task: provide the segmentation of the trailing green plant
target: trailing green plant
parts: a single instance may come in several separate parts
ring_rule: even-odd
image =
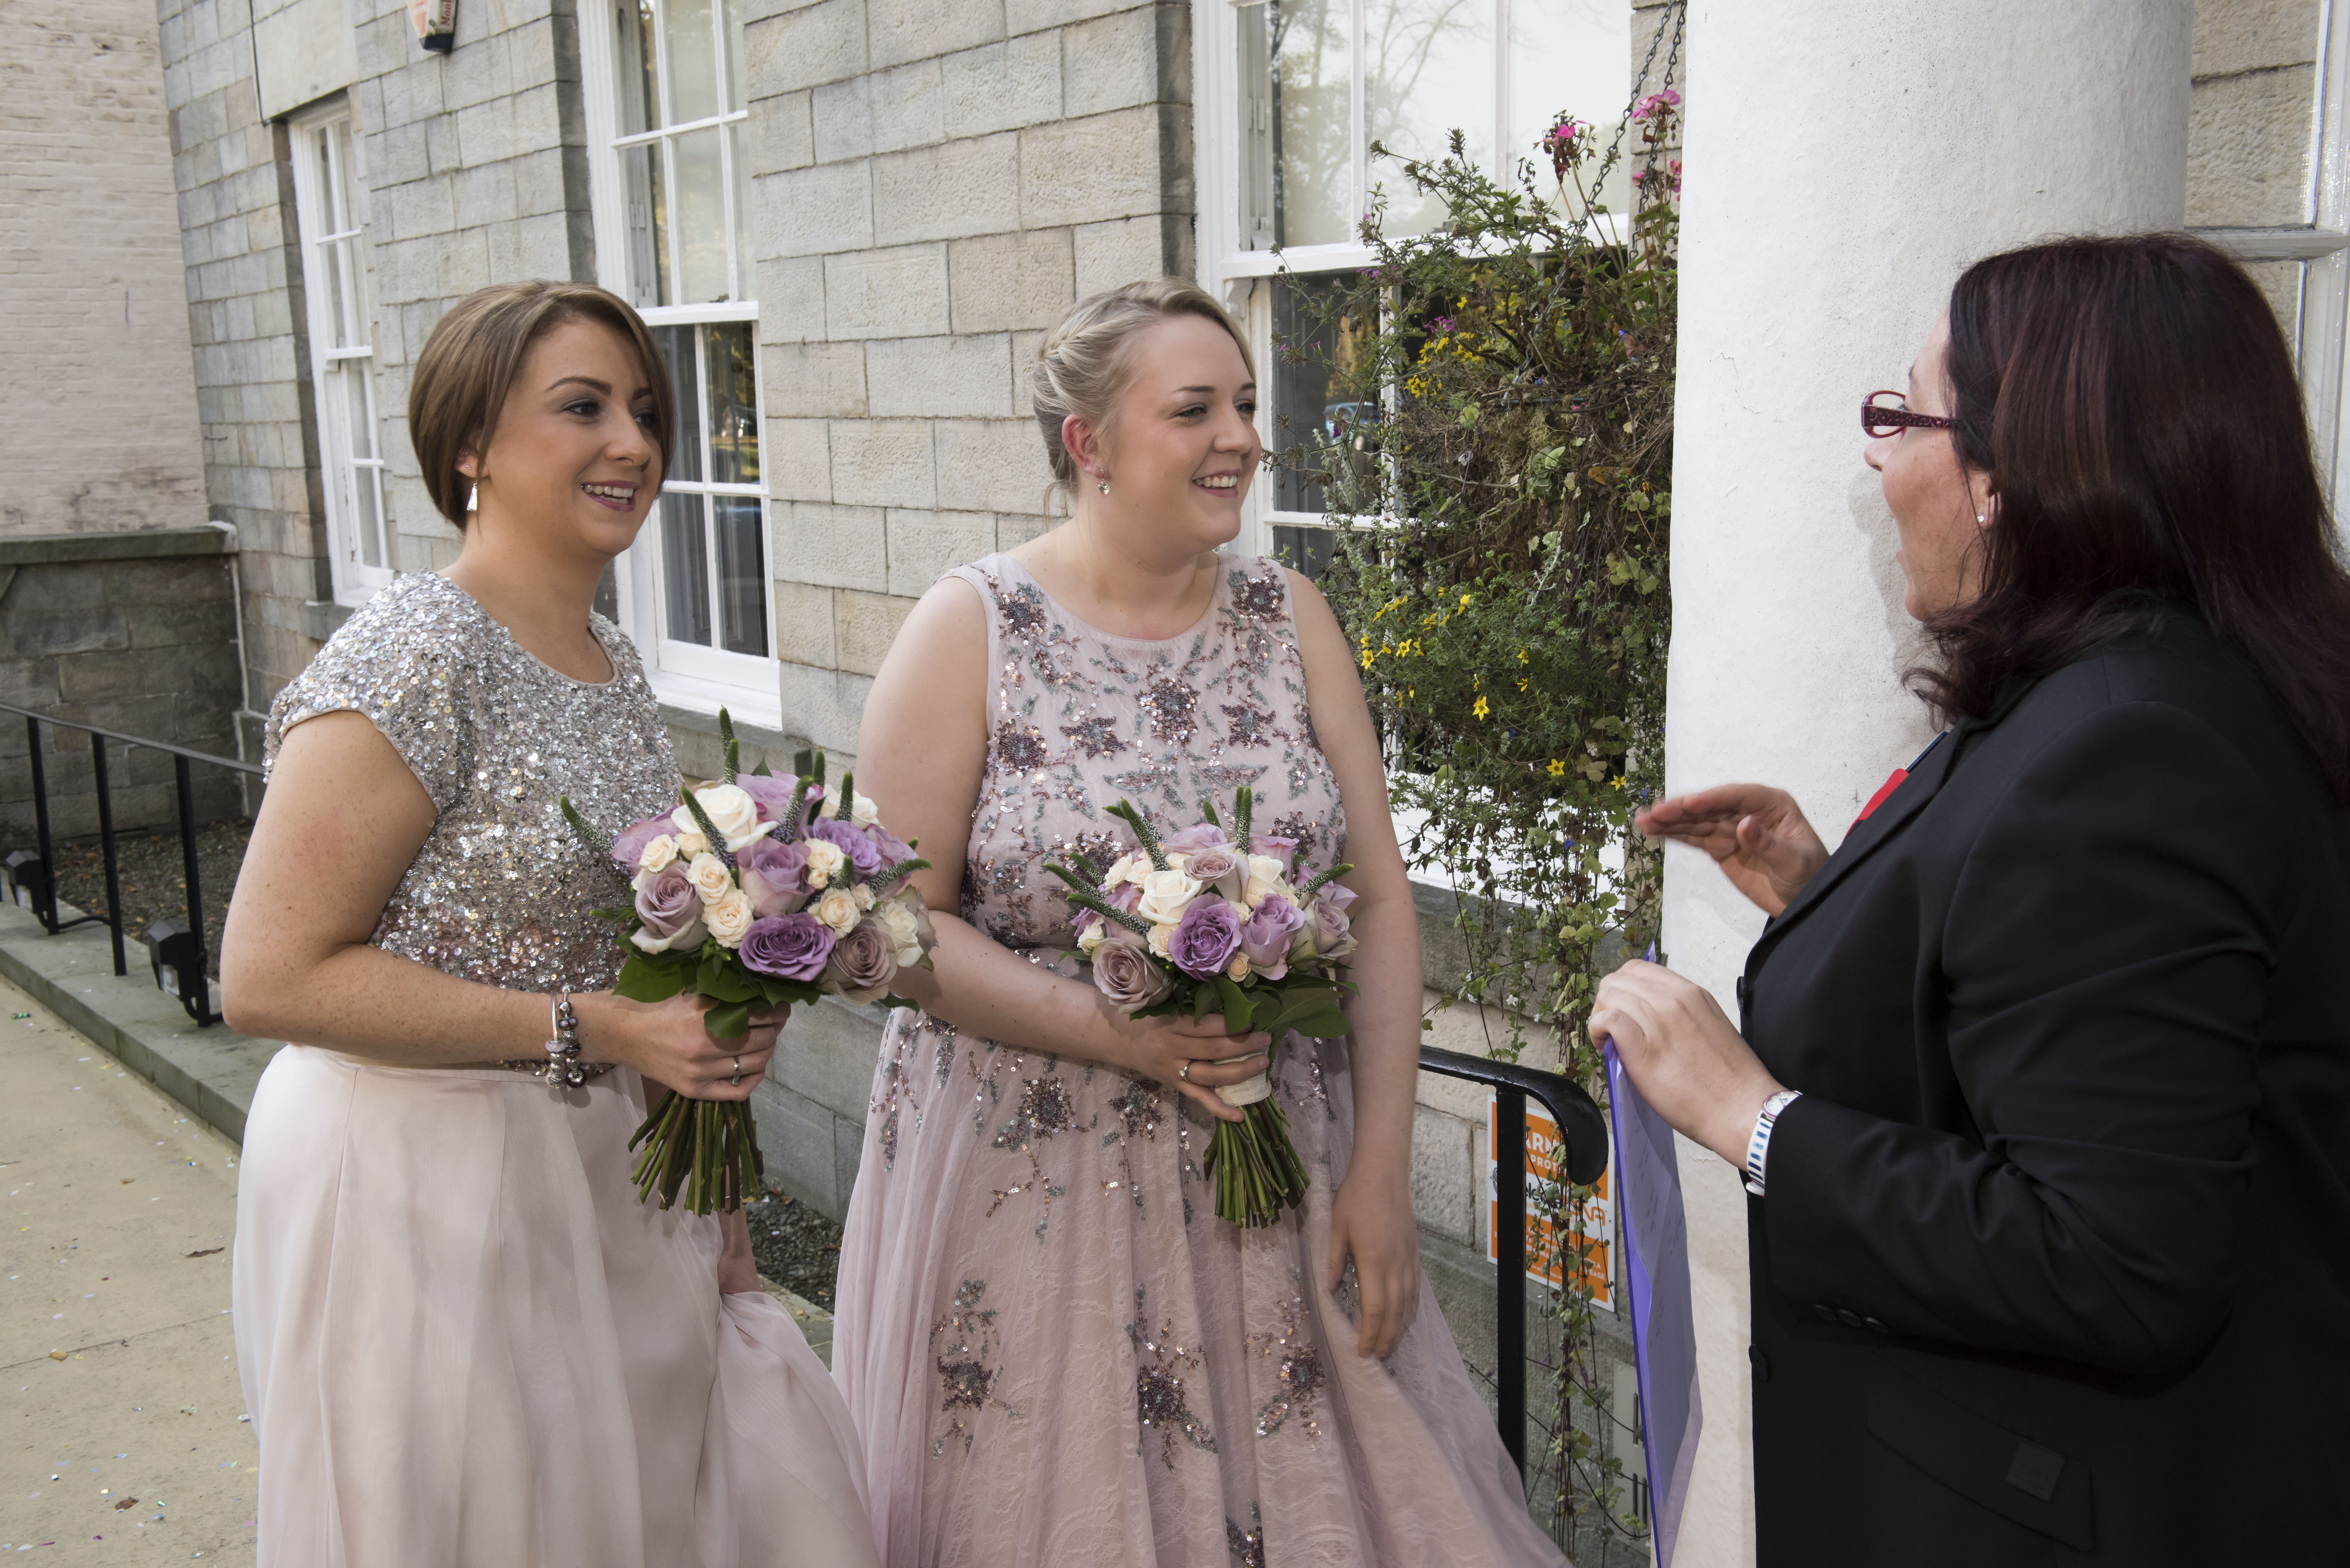
[[[1628,116],[1638,137],[1629,214],[1612,214],[1595,198],[1619,161],[1586,124],[1563,116],[1538,145],[1548,167],[1523,161],[1503,180],[1477,168],[1455,131],[1447,158],[1402,163],[1405,180],[1440,201],[1450,222],[1429,234],[1389,236],[1378,206],[1361,229],[1375,265],[1301,306],[1312,324],[1280,348],[1330,379],[1325,415],[1276,458],[1321,491],[1336,539],[1321,586],[1356,648],[1412,862],[1451,874],[1469,960],[1461,999],[1488,1004],[1494,1054],[1517,1059],[1533,1033],[1555,1040],[1567,1075],[1602,1094],[1598,1055],[1582,1035],[1599,973],[1656,939],[1661,861],[1629,822],[1662,783],[1677,286],[1678,93],[1648,97]],[[1546,1466],[1557,1533],[1638,1539],[1607,1431],[1611,1382],[1596,1337],[1588,1286],[1557,1293],[1558,1384]],[[1551,1208],[1573,1214],[1589,1194],[1558,1190]]]

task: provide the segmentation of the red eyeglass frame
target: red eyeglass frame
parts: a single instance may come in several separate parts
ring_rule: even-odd
[[[1875,398],[1888,396],[1906,400],[1906,394],[1894,389],[1884,389],[1868,394],[1862,406],[1862,424],[1865,433],[1872,439],[1884,439],[1905,428],[1929,429],[1954,429],[1957,421],[1950,418],[1916,413],[1905,408],[1887,408],[1876,404]]]

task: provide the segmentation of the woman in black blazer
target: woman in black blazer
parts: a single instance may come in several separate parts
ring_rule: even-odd
[[[2147,236],[2060,242],[1985,259],[1964,274],[1898,400],[1864,414],[1932,662],[1911,676],[1950,726],[1829,853],[1784,791],[1734,784],[1659,803],[1642,828],[1704,848],[1771,918],[1739,981],[1743,1038],[1703,990],[1659,967],[1634,963],[1602,984],[1592,1022],[1667,1120],[1748,1172],[1758,1562],[1765,1568],[2066,1563],[2288,1564],[2350,1563],[2350,581],[2336,559],[2290,358],[2272,312],[2238,267],[2197,241]]]

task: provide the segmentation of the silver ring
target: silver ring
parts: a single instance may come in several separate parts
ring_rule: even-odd
[[[1185,1059],[1179,1067],[1179,1079],[1186,1083],[1189,1083],[1189,1073],[1191,1066],[1195,1063],[1191,1059]]]
[[[741,1059],[738,1054],[733,1058],[733,1073],[730,1080],[730,1085],[739,1085],[741,1074]]]

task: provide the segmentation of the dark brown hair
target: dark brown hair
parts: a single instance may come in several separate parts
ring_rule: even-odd
[[[609,327],[634,348],[654,398],[662,475],[668,473],[675,421],[674,391],[663,358],[639,314],[621,298],[596,286],[559,281],[532,281],[488,286],[461,299],[435,324],[415,368],[408,404],[410,436],[428,493],[442,514],[463,528],[471,483],[457,467],[465,454],[487,452],[503,406],[536,341],[556,325],[572,320],[588,320]]]
[[[2337,556],[2291,355],[2272,308],[2241,268],[2213,247],[2182,234],[2056,240],[1982,259],[1961,275],[1950,296],[1947,373],[1960,458],[1989,476],[1998,512],[1982,536],[1979,595],[1927,622],[1937,662],[1910,673],[1923,696],[1950,715],[1982,714],[2007,683],[2048,673],[2114,637],[2156,628],[2166,612],[2193,614],[2256,668],[2314,754],[2337,801],[2350,804],[2350,576]]]

